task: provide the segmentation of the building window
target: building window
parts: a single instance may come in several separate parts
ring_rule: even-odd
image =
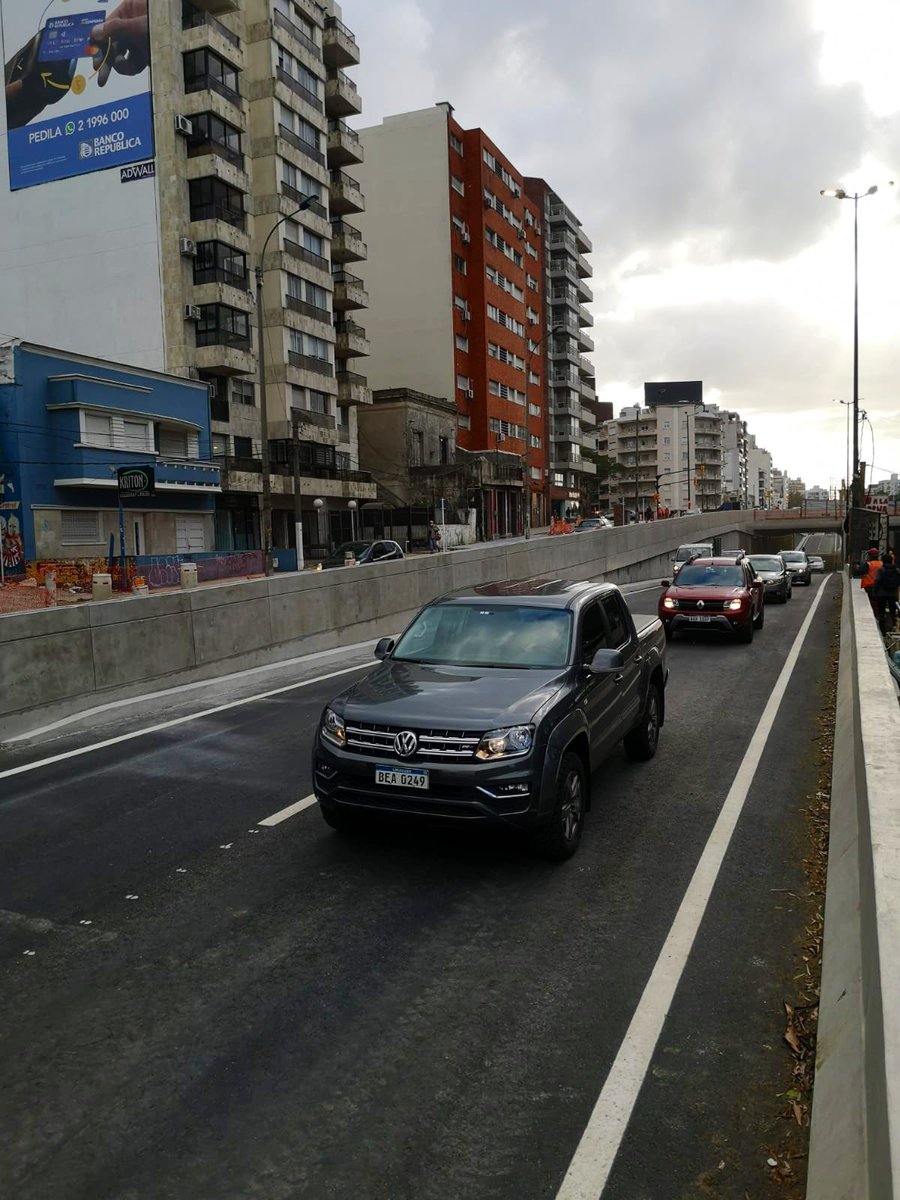
[[[464,195],[465,191],[465,186],[462,180],[455,176],[451,176],[451,185],[455,191],[461,195]]]
[[[211,451],[213,459],[221,458],[227,456],[227,437],[222,434],[217,434],[213,433],[211,437]]]
[[[337,408],[337,426],[339,430],[349,430],[349,407],[339,405]]]
[[[233,440],[234,444],[234,454],[236,458],[251,459],[253,456],[252,438],[244,436],[235,436]]]
[[[411,430],[410,447],[410,467],[422,466],[424,461],[424,433],[420,430]]]
[[[251,344],[249,318],[247,312],[222,304],[200,305],[200,319],[196,327],[196,343],[198,347],[209,345],[226,345],[249,351]]]
[[[232,393],[231,397],[233,402],[249,406],[255,405],[255,386],[252,381],[242,378],[235,377],[232,381]]]
[[[233,65],[222,58],[212,50],[204,48],[189,52],[183,56],[184,68],[184,85],[186,94],[204,90],[214,91],[233,104],[240,105],[239,82],[239,72]]]
[[[565,475],[561,472],[554,472],[552,477],[554,486],[561,487],[565,486]]]
[[[441,465],[449,465],[450,461],[450,443],[448,437],[439,437],[439,459]]]
[[[98,544],[102,541],[99,511],[79,510],[64,510],[60,512],[61,520],[61,535],[60,540],[62,545],[77,545]]]
[[[123,423],[123,448],[132,451],[143,453],[152,452],[154,448],[151,433],[151,425],[146,421],[137,421],[125,419]]]
[[[218,219],[243,230],[246,223],[244,208],[244,193],[231,185],[215,177],[206,177],[189,181],[190,207],[190,216],[192,221]]]
[[[456,386],[458,390],[467,391],[470,386],[470,382],[469,377],[458,374],[456,378]]]
[[[455,344],[457,349],[463,352],[468,352],[469,348],[469,341],[467,336],[457,334],[455,337]]]
[[[531,416],[540,418],[541,414],[541,409],[538,405],[530,403],[529,406],[529,412]]]
[[[664,445],[669,445],[671,442],[671,438],[669,437],[663,437],[662,441]]]
[[[471,430],[471,419],[469,415],[465,414],[458,414],[457,421],[458,428],[465,430]]]
[[[453,254],[453,265],[455,270],[464,275],[467,273],[467,269],[466,260],[461,256],[457,254]]]
[[[462,142],[456,135],[451,132],[449,136],[450,147],[457,153],[462,156],[464,153],[464,147]]]
[[[228,244],[218,241],[206,241],[197,243],[197,252],[194,261],[194,285],[210,283],[222,283],[244,290],[249,290],[247,272],[246,255]]]
[[[308,389],[307,395],[309,411],[325,415],[328,415],[330,411],[329,404],[329,394],[318,390]]]
[[[83,413],[82,440],[84,444],[103,447],[109,447],[113,446],[112,433],[111,417],[93,413]]]
[[[536,449],[540,449],[542,445],[542,439],[538,436],[534,435],[530,435],[530,439],[531,447]]]
[[[207,112],[191,116],[192,132],[188,140],[188,156],[193,157],[212,153],[243,170],[244,160],[242,150],[242,139],[240,130],[224,120],[215,113]]]

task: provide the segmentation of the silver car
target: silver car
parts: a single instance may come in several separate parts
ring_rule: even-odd
[[[810,586],[812,570],[809,558],[803,550],[786,550],[781,552],[780,556],[783,560],[788,570],[792,575],[794,582]]]
[[[793,577],[788,570],[782,557],[778,554],[764,555],[765,554],[749,555],[749,561],[764,584],[764,592],[766,603],[771,599],[777,599],[783,604],[791,597]]]

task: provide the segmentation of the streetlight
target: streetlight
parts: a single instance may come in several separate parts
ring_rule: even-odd
[[[872,185],[863,193],[849,193],[844,189],[820,189],[820,195],[841,200],[852,199],[854,208],[854,304],[853,327],[853,388],[852,399],[853,417],[852,504],[855,508],[861,506],[859,481],[859,436],[858,428],[859,416],[858,375],[858,202],[860,198],[875,194],[878,190],[878,185]],[[887,186],[893,186],[893,181],[889,181]]]
[[[265,555],[265,573],[270,576],[273,570],[271,550],[272,542],[272,505],[269,469],[269,454],[265,367],[265,335],[263,313],[264,258],[269,241],[277,229],[286,221],[292,219],[312,205],[318,198],[314,195],[306,195],[294,211],[279,218],[271,228],[263,244],[255,270],[258,338],[258,375],[259,385],[262,486],[262,538]],[[300,552],[298,546],[298,562]]]
[[[548,333],[554,335],[565,330],[566,326],[559,324],[548,329],[535,341],[526,363],[524,396],[525,402],[525,450],[523,461],[524,537],[529,540],[531,534],[531,479],[530,475],[531,447],[529,397],[529,379],[535,354],[544,342]],[[546,407],[549,389],[545,370],[544,375],[545,386],[544,393]],[[547,451],[549,462],[549,445]]]
[[[356,511],[358,506],[356,500],[352,499],[348,501],[348,506],[351,516],[351,540],[355,542],[357,540],[356,525]]]
[[[848,513],[851,506],[850,488],[851,484],[850,445],[850,413],[853,406],[852,401],[846,401],[838,399],[833,399],[832,402],[836,402],[845,407],[846,411],[846,436],[845,441],[847,462],[846,463],[845,488],[845,508]]]

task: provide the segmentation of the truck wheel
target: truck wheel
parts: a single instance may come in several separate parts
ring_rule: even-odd
[[[532,844],[541,856],[553,861],[565,861],[575,853],[581,840],[586,802],[586,780],[584,766],[580,757],[572,752],[565,754],[561,761],[556,782],[553,812],[549,823],[531,833]]]
[[[666,641],[672,641],[674,637],[674,632],[671,626],[671,622],[664,622],[663,624]]]
[[[740,642],[744,644],[748,644],[752,642],[754,633],[754,621],[749,621],[747,625],[739,630],[737,634],[737,637]]]
[[[623,743],[627,756],[634,761],[646,761],[653,758],[657,749],[659,737],[661,710],[661,702],[659,690],[656,684],[651,683],[639,724],[625,736]]]
[[[758,616],[753,621],[753,627],[756,629],[762,629],[764,624],[764,606],[761,604]]]

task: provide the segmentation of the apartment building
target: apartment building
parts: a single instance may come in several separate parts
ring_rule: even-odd
[[[774,499],[772,485],[772,474],[773,466],[771,453],[758,445],[755,435],[751,434],[748,437],[748,502],[750,506],[762,508],[774,507]]]
[[[532,526],[549,522],[553,494],[573,480],[579,468],[582,431],[560,427],[558,443],[552,440],[548,409],[549,354],[561,372],[564,352],[575,377],[587,379],[593,375],[582,353],[590,344],[583,331],[586,310],[562,317],[566,301],[548,296],[547,241],[572,216],[559,213],[556,194],[533,187],[481,129],[464,129],[453,117],[452,105],[441,103],[432,108],[388,117],[380,125],[359,130],[367,160],[357,169],[367,197],[366,212],[358,218],[371,252],[360,268],[369,296],[368,324],[373,338],[368,373],[374,389],[408,388],[434,396],[453,397],[457,411],[457,444],[461,450],[482,459],[484,534],[489,537],[522,532],[524,480],[527,476]],[[572,256],[565,264],[574,281],[582,280],[589,241],[572,233]],[[549,334],[555,304],[565,329],[552,349]],[[570,284],[581,305],[591,296],[584,284]],[[573,384],[578,401],[574,420],[581,422],[581,396]],[[553,453],[559,453],[563,467],[553,466]]]
[[[360,61],[356,39],[331,0],[155,0],[151,14],[149,56],[152,67],[152,156],[128,169],[107,158],[88,174],[55,179],[0,195],[0,262],[15,285],[0,306],[0,329],[33,340],[50,340],[65,348],[203,380],[210,392],[213,461],[221,470],[222,489],[215,508],[215,548],[242,549],[260,545],[262,476],[259,368],[264,349],[274,545],[294,545],[295,440],[305,541],[312,545],[330,540],[312,501],[322,497],[333,512],[376,495],[373,483],[358,471],[356,406],[372,402],[364,367],[370,344],[360,317],[367,297],[353,266],[365,258],[365,245],[352,219],[366,204],[352,168],[364,158],[359,138],[348,123],[363,107],[348,70]],[[40,254],[60,261],[56,273],[38,288],[21,248],[41,244],[41,225],[46,230]],[[262,305],[255,303],[256,266],[263,272]],[[90,306],[72,303],[91,279]],[[61,114],[78,102],[73,93],[55,105]]]
[[[744,507],[748,504],[748,440],[747,425],[737,412],[723,411],[722,474],[722,486],[724,497]]]
[[[724,417],[716,405],[660,405],[647,407],[635,406],[621,410],[616,419],[605,422],[598,438],[598,449],[619,466],[619,472],[609,481],[609,489],[600,499],[601,506],[610,508],[617,504],[639,512],[660,506],[675,512],[697,509],[704,511],[717,508],[723,502],[722,479],[722,453]]]
[[[591,334],[594,319],[588,307],[593,297],[589,282],[593,273],[588,258],[593,245],[576,215],[542,178],[526,178],[525,191],[542,212],[544,231],[544,262],[547,341],[546,351],[549,386],[550,494],[551,516],[561,516],[570,511],[579,512],[588,497],[595,494],[596,463],[582,451],[595,451],[599,421],[612,418],[612,406],[597,401],[595,369],[587,355],[596,348]]]

